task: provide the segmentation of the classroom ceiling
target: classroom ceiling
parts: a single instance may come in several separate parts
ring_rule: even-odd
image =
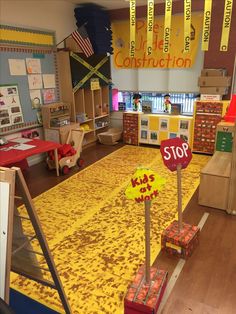
[[[94,3],[104,7],[105,8],[109,10],[111,10],[123,8],[128,8],[129,6],[129,0],[66,0],[75,4],[92,3]],[[136,0],[136,6],[140,6],[147,5],[147,0]],[[165,2],[165,0],[155,0],[155,4]]]

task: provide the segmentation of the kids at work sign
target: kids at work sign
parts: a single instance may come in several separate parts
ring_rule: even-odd
[[[180,164],[182,169],[186,168],[190,162],[192,158],[192,153],[190,148],[187,142],[183,141],[181,138],[177,137],[173,139],[163,140],[161,143],[160,151],[163,159],[163,161],[166,166],[169,170],[173,171],[177,170],[177,166]]]
[[[157,197],[159,192],[162,188],[165,183],[165,179],[156,174],[154,171],[148,168],[141,167],[136,169],[136,171],[131,179],[131,180],[124,194],[128,197],[126,198],[132,199],[139,203],[152,200]]]

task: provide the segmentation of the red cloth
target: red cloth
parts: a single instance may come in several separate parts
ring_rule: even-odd
[[[15,165],[16,163],[21,161],[33,155],[42,153],[47,152],[51,150],[57,149],[61,147],[61,144],[55,142],[47,141],[37,139],[33,139],[25,144],[34,145],[35,147],[25,150],[20,150],[12,149],[8,151],[1,150],[3,149],[1,148],[9,147],[18,144],[13,140],[7,144],[2,146],[0,146],[0,166],[2,166]]]

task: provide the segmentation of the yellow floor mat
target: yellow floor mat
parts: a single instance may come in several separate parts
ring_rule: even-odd
[[[144,260],[144,205],[125,198],[124,192],[132,175],[138,166],[149,167],[166,179],[166,184],[158,198],[154,200],[151,209],[151,257],[153,262],[160,250],[160,236],[162,231],[176,217],[177,205],[176,173],[170,172],[163,164],[159,149],[133,146],[125,146],[42,194],[34,199],[36,209],[59,273],[72,310],[72,314],[117,314],[123,313],[123,300],[129,283]],[[57,292],[16,274],[11,274],[11,287],[62,313],[63,311]],[[200,170],[209,160],[209,156],[193,155],[193,159],[187,169],[182,171],[183,208],[185,207],[199,183]],[[30,233],[30,226],[25,225],[26,232]]]

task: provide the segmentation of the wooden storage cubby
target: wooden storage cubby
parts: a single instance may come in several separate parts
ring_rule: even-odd
[[[70,123],[66,123],[67,119],[69,122],[71,119],[71,105],[68,103],[56,102],[58,103],[47,104],[42,106],[42,112],[43,126],[46,127],[53,127],[53,121],[57,120],[65,121],[65,125]]]
[[[71,107],[70,103],[56,102],[58,103],[53,103],[42,106],[42,117],[44,130],[44,134],[45,140],[57,142],[62,144],[66,143],[67,138],[71,129],[79,128],[80,127],[79,123],[73,122]],[[55,125],[53,122],[56,120],[58,120],[59,125]],[[62,122],[60,125],[59,121]],[[63,120],[65,123],[63,124]]]
[[[84,141],[83,145],[87,145],[96,141],[97,139],[97,135],[99,132],[103,132],[107,130],[110,122],[109,115],[109,85],[102,86],[96,90],[92,90],[89,88],[83,88],[83,86],[78,89],[73,91],[72,75],[72,71],[70,61],[70,51],[58,51],[58,65],[60,85],[61,95],[63,101],[71,103],[71,119],[75,122],[80,123],[81,127],[85,130]]]

